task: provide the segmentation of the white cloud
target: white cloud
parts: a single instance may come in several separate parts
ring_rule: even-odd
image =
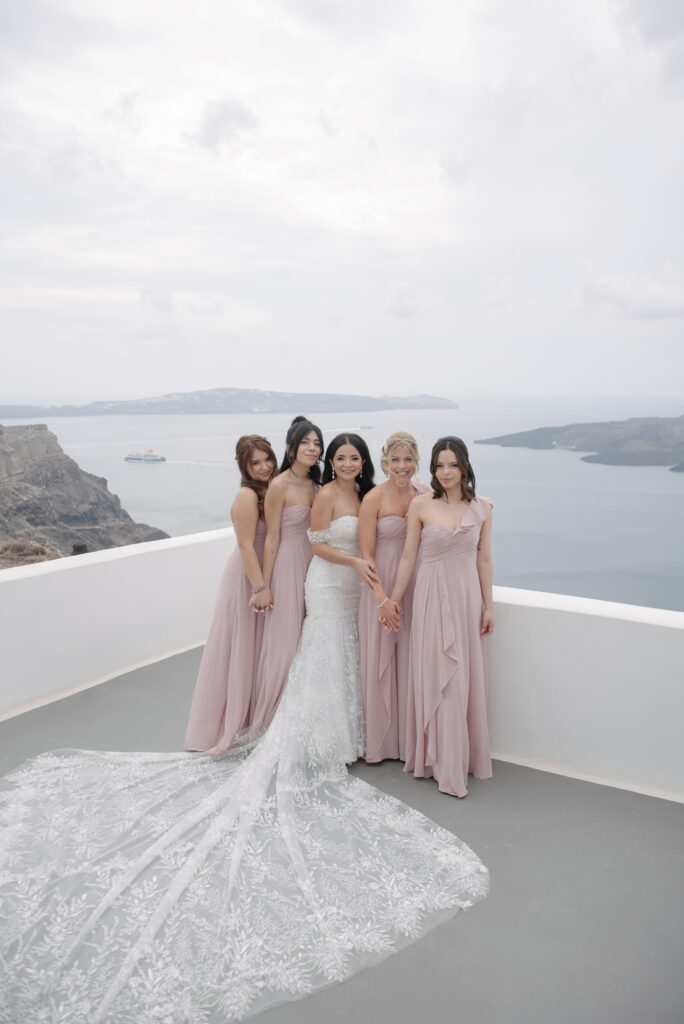
[[[233,147],[236,143],[244,141],[245,137],[257,129],[259,121],[255,114],[244,104],[232,97],[207,102],[201,114],[196,128],[187,134],[187,138],[199,146],[207,149],[216,154]]]
[[[584,297],[587,305],[607,307],[628,316],[648,320],[684,318],[684,271],[669,267],[660,277],[647,277],[630,274],[591,272],[584,284]]]
[[[680,264],[684,99],[662,72],[683,35],[676,7],[609,0],[519,0],[462,0],[255,0],[248,4],[146,0],[29,0],[4,6],[0,31],[4,102],[0,110],[1,330],[22,353],[0,385],[1,401],[94,399],[223,385],[319,391],[324,365],[326,389],[381,390],[503,393],[545,391],[549,384],[541,372],[550,342],[571,356],[557,387],[583,391],[597,378],[585,365],[612,367],[619,348],[621,376],[604,374],[614,388],[671,392],[684,375],[681,363],[681,287]],[[127,370],[132,338],[136,338],[138,374]],[[643,351],[668,353],[644,369]]]

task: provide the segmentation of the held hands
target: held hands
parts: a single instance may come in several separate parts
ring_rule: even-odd
[[[378,617],[380,622],[384,627],[387,632],[395,632],[400,630],[400,607],[398,603],[390,598],[386,598],[378,608]]]
[[[353,558],[352,567],[366,585],[371,589],[379,584],[379,578],[374,563],[368,560],[361,558]]]
[[[494,629],[494,624],[493,611],[484,609],[481,622],[481,637],[485,637],[491,635]]]
[[[274,604],[273,598],[269,587],[265,587],[263,590],[259,590],[256,594],[253,593],[248,604],[255,612],[260,613],[271,609]]]

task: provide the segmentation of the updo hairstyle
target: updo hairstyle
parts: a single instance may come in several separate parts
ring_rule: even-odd
[[[295,460],[298,449],[304,437],[313,430],[316,434],[320,444],[321,455],[319,461],[309,468],[308,475],[317,486],[321,484],[321,469],[319,463],[323,456],[324,446],[322,433],[319,427],[302,415],[298,415],[293,420],[286,434],[286,446],[279,472],[282,473],[291,467]]]
[[[401,447],[406,447],[410,452],[413,457],[417,471],[420,459],[418,447],[416,440],[409,432],[398,430],[390,434],[387,438],[382,447],[380,465],[385,476],[390,477],[390,472],[389,467],[391,457],[396,450]]]

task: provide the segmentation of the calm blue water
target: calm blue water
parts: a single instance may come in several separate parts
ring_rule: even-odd
[[[382,480],[378,455],[385,436],[396,428],[414,433],[424,456],[420,476],[428,481],[429,452],[434,439],[449,432],[462,436],[469,446],[479,492],[493,499],[495,578],[497,584],[684,611],[684,544],[681,537],[684,520],[684,476],[662,468],[610,467],[583,463],[577,453],[503,448],[472,444],[478,438],[549,425],[653,415],[672,416],[684,413],[684,402],[628,399],[535,401],[483,401],[463,403],[457,411],[410,411],[316,416],[326,442],[343,430],[355,430],[365,436],[376,464],[376,480]],[[45,421],[68,453],[86,470],[104,477],[133,518],[177,535],[227,526],[230,504],[240,479],[233,459],[235,442],[242,433],[265,433],[280,457],[290,414],[242,415],[57,418]],[[127,451],[151,448],[166,456],[167,462],[158,466],[124,463]]]

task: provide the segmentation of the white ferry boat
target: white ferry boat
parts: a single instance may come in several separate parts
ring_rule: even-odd
[[[132,452],[125,456],[124,461],[150,463],[148,462],[158,463],[166,461],[165,457],[156,453],[151,449],[150,449],[143,453]]]

